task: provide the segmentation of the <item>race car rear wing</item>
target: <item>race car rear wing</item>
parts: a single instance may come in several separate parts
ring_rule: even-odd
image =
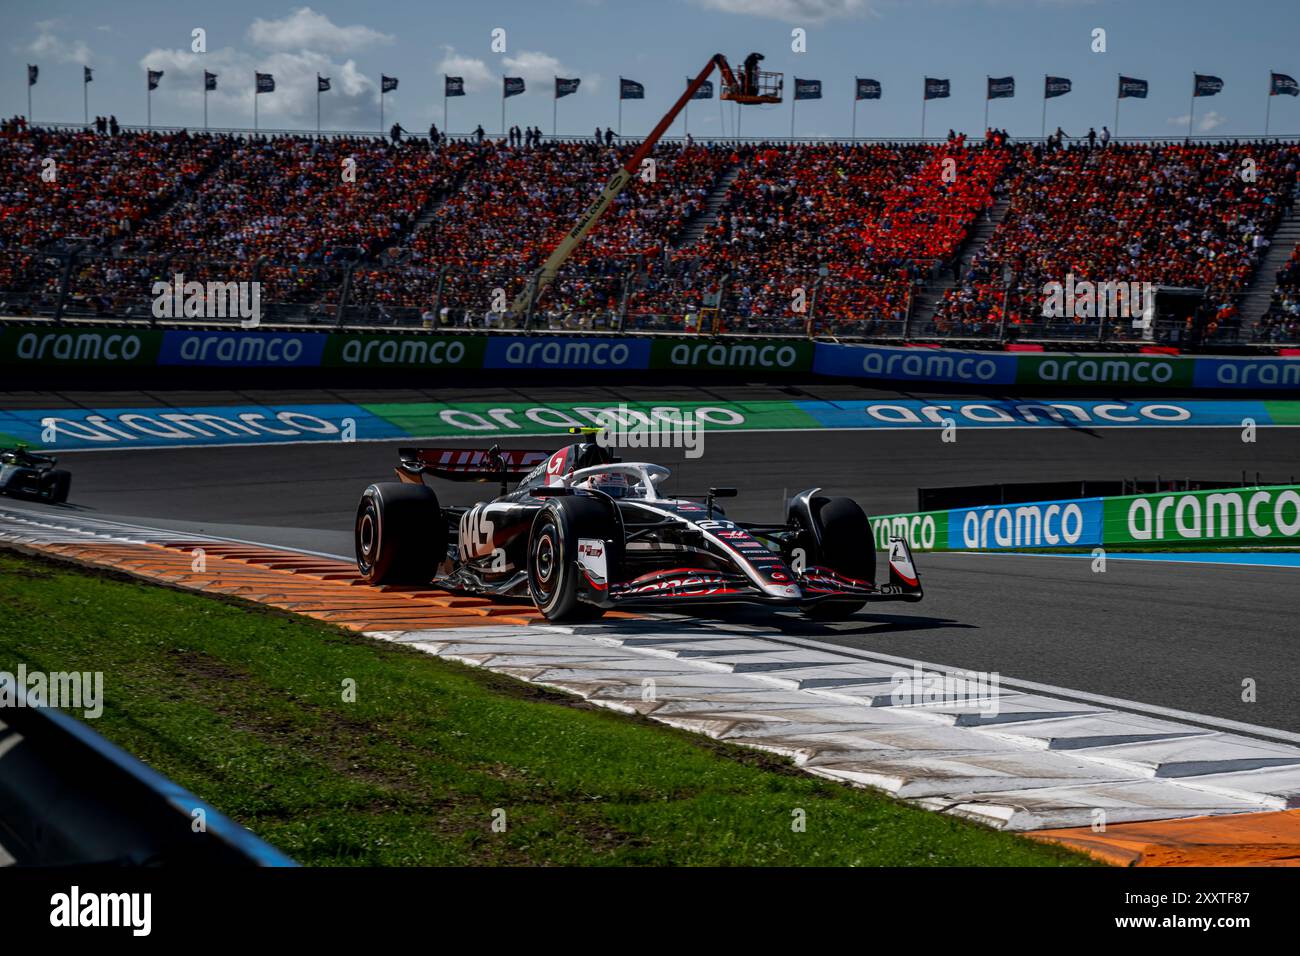
[[[424,474],[452,481],[502,481],[521,480],[552,455],[552,451],[515,449],[501,449],[494,446],[488,449],[452,448],[400,448],[397,475],[400,480],[411,483],[420,483]]]

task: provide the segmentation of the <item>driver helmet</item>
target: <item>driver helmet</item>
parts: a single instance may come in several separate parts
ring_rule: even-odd
[[[633,487],[626,475],[619,473],[598,473],[584,480],[580,487],[587,489],[601,492],[613,498],[621,498],[630,497],[633,493]]]

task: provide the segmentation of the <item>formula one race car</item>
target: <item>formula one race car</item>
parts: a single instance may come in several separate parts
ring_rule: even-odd
[[[57,458],[30,453],[25,445],[21,444],[15,447],[0,449],[0,495],[57,503],[66,501],[69,493],[71,480],[70,472],[55,468]]]
[[[845,618],[872,601],[920,601],[923,592],[905,539],[889,539],[889,583],[875,584],[875,542],[867,516],[853,499],[823,497],[815,487],[790,498],[785,524],[762,525],[728,520],[715,500],[736,496],[735,488],[711,488],[706,495],[667,497],[659,491],[670,470],[655,464],[620,461],[593,439],[571,444],[555,452],[508,449],[399,449],[398,482],[370,484],[361,497],[355,520],[355,544],[359,571],[370,584],[428,584],[462,594],[528,599],[552,622],[591,620],[614,608],[675,610],[688,605],[738,603],[798,607],[817,619]],[[500,496],[468,508],[442,507],[425,475],[456,481],[501,481]]]

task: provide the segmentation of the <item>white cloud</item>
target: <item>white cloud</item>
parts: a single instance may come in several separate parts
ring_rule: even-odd
[[[520,51],[517,55],[503,57],[503,62],[507,75],[522,76],[526,81],[527,91],[543,91],[550,95],[554,77],[582,77],[580,72],[562,63],[555,57],[540,51]],[[583,77],[580,91],[590,93],[599,85],[600,75],[594,75],[590,77]]]
[[[698,4],[706,9],[727,13],[753,15],[797,24],[804,23],[821,23],[835,19],[865,16],[873,11],[866,0],[695,0]]]
[[[1212,131],[1225,123],[1228,118],[1211,109],[1198,118],[1195,122],[1195,131],[1204,133]],[[1179,116],[1169,117],[1166,121],[1168,125],[1185,128],[1189,121],[1190,114],[1183,114]]]
[[[333,23],[328,16],[316,12],[309,7],[301,7],[279,20],[255,19],[247,31],[248,39],[257,46],[272,50],[322,50],[334,52],[350,52],[369,46],[394,42],[394,37],[362,25],[340,26]]]
[[[316,113],[316,73],[332,78],[332,90],[321,97],[327,124],[344,128],[370,129],[377,121],[378,83],[359,71],[353,59],[337,62],[325,53],[315,51],[279,52],[256,56],[228,47],[197,56],[186,49],[153,49],[139,61],[142,68],[163,70],[165,75],[155,94],[185,105],[198,105],[202,99],[202,75],[205,70],[218,74],[218,90],[209,94],[209,107],[253,114],[253,72],[271,73],[276,79],[276,92],[259,95],[257,105],[263,126],[270,127],[280,122],[296,126],[314,125]]]
[[[65,28],[65,22],[60,19],[51,19],[36,22],[37,35],[33,41],[24,48],[26,52],[37,58],[53,59],[57,62],[70,63],[90,64],[93,56],[90,46],[83,40],[69,38],[60,34]]]
[[[454,76],[464,77],[466,91],[470,93],[479,92],[490,89],[500,82],[499,78],[486,64],[483,60],[458,54],[453,46],[445,45],[443,57],[436,66],[436,72]]]

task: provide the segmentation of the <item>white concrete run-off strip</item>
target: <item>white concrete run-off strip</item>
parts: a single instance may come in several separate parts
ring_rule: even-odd
[[[369,635],[574,694],[598,706],[642,715],[671,726],[787,756],[806,771],[834,780],[875,788],[930,809],[971,818],[1003,830],[1029,830],[1284,809],[1300,805],[1300,747],[1115,708],[1006,687],[997,688],[996,697],[945,703],[896,704],[896,694],[914,680],[909,664],[770,639],[742,626],[710,625],[706,628],[659,621],[626,621],[568,627],[545,625],[374,632]]]

